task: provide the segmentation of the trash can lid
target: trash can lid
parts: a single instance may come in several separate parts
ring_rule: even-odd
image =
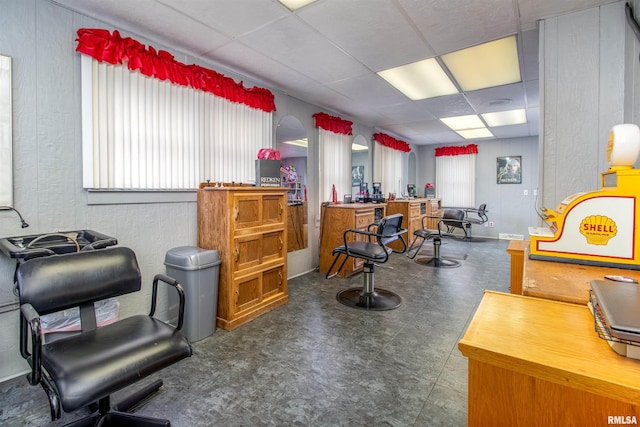
[[[166,254],[164,265],[184,270],[197,270],[215,266],[221,263],[219,256],[218,251],[214,250],[207,250],[192,246],[183,246],[170,249]]]

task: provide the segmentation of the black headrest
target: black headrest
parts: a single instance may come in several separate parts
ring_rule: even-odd
[[[135,254],[131,249],[124,247],[112,247],[98,250],[35,258],[20,265],[16,273],[20,303],[29,303],[42,315],[78,306],[83,303],[96,301],[141,290],[141,276]]]
[[[463,210],[453,209],[448,209],[443,212],[443,220],[454,220],[461,221],[465,218],[465,214]]]
[[[377,233],[383,235],[391,235],[399,232],[402,228],[403,214],[394,214],[385,217],[381,219],[378,229]],[[381,241],[385,245],[400,238],[397,236],[388,238],[382,238]]]

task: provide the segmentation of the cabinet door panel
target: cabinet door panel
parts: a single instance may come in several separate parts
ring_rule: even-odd
[[[264,272],[262,280],[263,282],[263,293],[262,297],[265,298],[280,293],[284,291],[283,287],[285,282],[284,280],[283,267],[279,267]]]
[[[232,217],[235,230],[246,228],[259,226],[261,223],[260,211],[261,212],[260,206],[261,198],[257,195],[235,195],[234,198]]]
[[[241,236],[234,239],[234,253],[232,254],[233,260],[233,271],[237,271],[249,268],[258,265],[262,262],[261,258],[262,252],[262,235],[248,235],[244,236]]]
[[[261,290],[262,286],[261,282],[262,274],[258,273],[250,276],[243,277],[235,282],[235,308],[234,312],[237,313],[252,307],[261,302]]]
[[[271,224],[284,223],[284,212],[286,204],[284,197],[277,195],[264,195],[262,199],[262,224]]]
[[[263,262],[267,262],[275,259],[279,259],[285,257],[284,248],[285,248],[282,231],[277,231],[279,232],[265,233],[262,239]]]

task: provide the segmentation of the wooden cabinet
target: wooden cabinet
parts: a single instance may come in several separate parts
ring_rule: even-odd
[[[320,252],[320,273],[326,274],[333,261],[333,257],[332,253],[333,249],[344,244],[343,234],[346,229],[354,229],[367,230],[369,225],[386,215],[386,204],[362,204],[356,203],[351,204],[329,205],[322,208],[321,215],[321,220],[320,239],[321,243]],[[349,258],[342,270],[340,276],[344,277],[349,276],[363,269],[363,260],[359,259]],[[365,236],[351,234],[349,236],[349,241],[356,239],[365,239]],[[333,268],[338,268],[338,265]]]
[[[469,363],[468,400],[468,426],[605,426],[609,424],[631,424],[628,419],[640,419],[640,361],[615,354],[606,341],[597,337],[592,314],[586,306],[523,296],[486,291],[458,347]]]
[[[214,249],[218,251],[222,261],[220,268],[216,324],[221,328],[231,330],[287,302],[287,205],[286,188],[248,187],[205,187],[198,190],[197,200],[198,224],[198,246],[205,249]]]
[[[408,230],[404,238],[409,246],[414,236],[414,231],[421,229],[423,222],[423,217],[426,228],[436,230],[438,226],[438,218],[441,217],[441,204],[440,199],[432,199],[420,198],[422,199],[396,200],[387,202],[387,215],[398,214],[403,214],[403,227]],[[389,246],[396,250],[401,250],[402,246],[401,242],[397,241],[391,243]]]

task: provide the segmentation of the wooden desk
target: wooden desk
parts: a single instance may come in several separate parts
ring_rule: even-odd
[[[460,350],[469,360],[468,426],[606,426],[611,423],[609,416],[634,417],[640,423],[640,361],[617,355],[604,340],[596,336],[593,317],[586,306],[488,291],[487,290],[465,334],[458,344]]]
[[[520,245],[509,246],[507,250],[511,255],[511,293],[537,297],[585,305],[589,299],[590,281],[596,279],[604,279],[604,275],[626,275],[640,280],[640,271],[614,268],[529,259],[528,241],[519,241],[524,243],[524,248]],[[520,259],[522,263],[522,282],[521,287],[514,283]]]

